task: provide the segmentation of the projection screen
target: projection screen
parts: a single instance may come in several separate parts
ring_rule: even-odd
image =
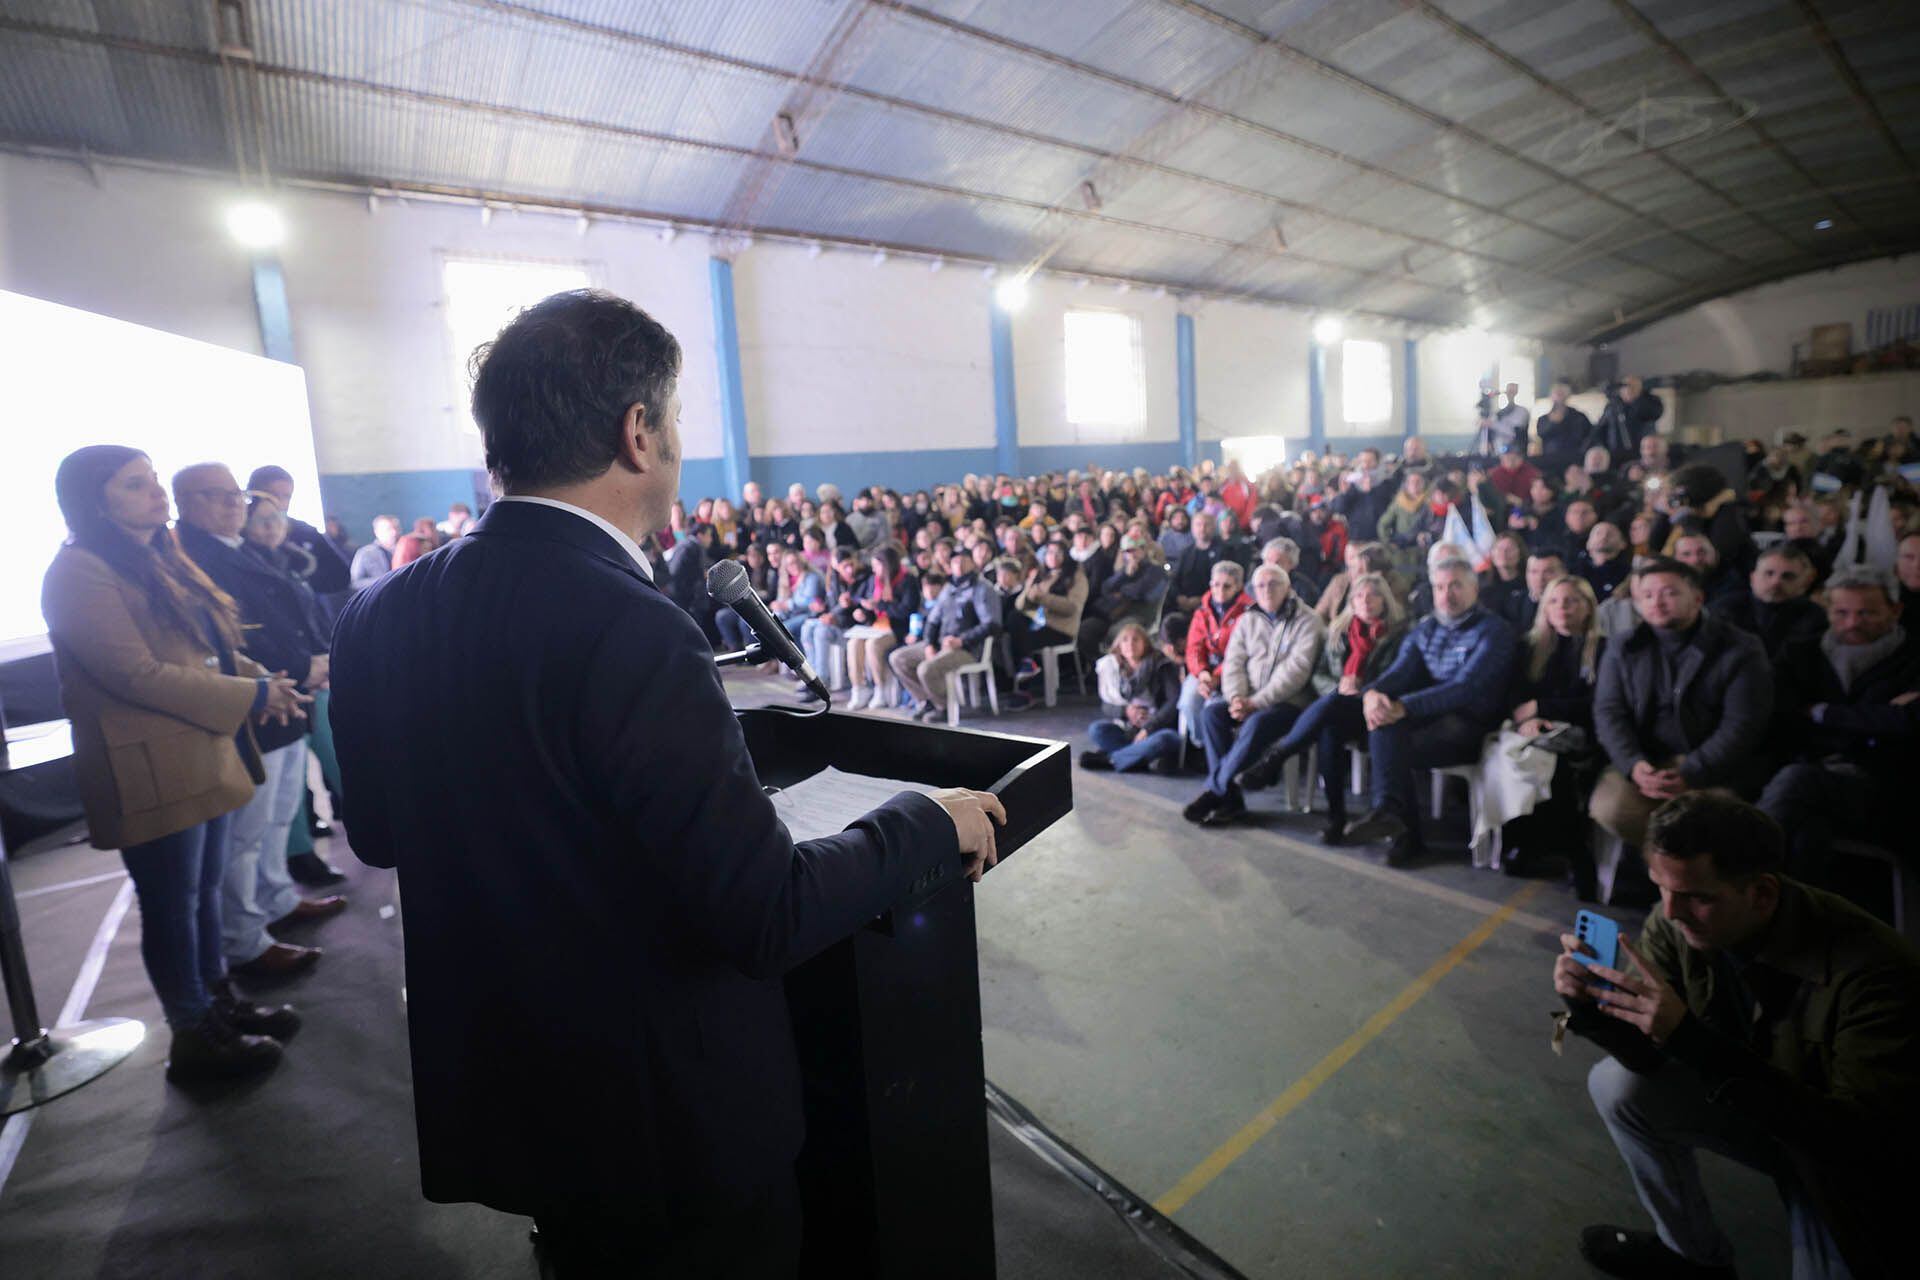
[[[319,525],[322,511],[304,373],[295,366],[18,294],[0,291],[0,549],[0,662],[47,649],[39,600],[43,573],[67,534],[54,497],[53,478],[59,461],[74,448],[97,443],[121,443],[147,452],[164,484],[182,467],[202,461],[225,462],[243,486],[252,468],[272,462],[286,469],[296,480],[292,515]]]

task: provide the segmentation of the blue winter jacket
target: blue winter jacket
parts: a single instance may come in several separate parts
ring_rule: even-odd
[[[1400,700],[1410,718],[1420,720],[1456,713],[1484,721],[1489,729],[1500,722],[1507,709],[1506,700],[1518,649],[1513,631],[1504,620],[1476,605],[1461,623],[1450,629],[1431,616],[1415,624],[1401,645],[1395,662],[1368,687]]]

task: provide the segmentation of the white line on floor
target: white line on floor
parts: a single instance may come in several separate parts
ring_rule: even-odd
[[[88,949],[84,961],[55,1022],[55,1026],[66,1026],[81,1020],[102,973],[109,949],[133,900],[134,890],[129,880],[121,886],[109,907]],[[0,1196],[4,1196],[4,1190],[38,1110],[29,1110],[10,1116],[0,1128]]]
[[[119,870],[65,882],[58,883],[20,892],[15,896],[19,900],[24,900],[48,894],[126,878],[127,873],[123,870]]]

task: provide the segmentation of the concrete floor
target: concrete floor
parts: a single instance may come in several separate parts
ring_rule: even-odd
[[[1278,814],[1278,793],[1255,796],[1256,822],[1226,831],[1201,831],[1178,816],[1199,780],[1075,772],[1075,812],[988,876],[977,894],[988,1076],[1137,1194],[1157,1200],[1478,927],[1500,903],[1527,891],[1522,909],[1172,1216],[1250,1277],[1451,1275],[1572,1276],[1595,1274],[1576,1255],[1578,1229],[1594,1221],[1646,1226],[1617,1155],[1586,1098],[1585,1075],[1598,1053],[1577,1040],[1559,1057],[1550,1050],[1551,962],[1579,904],[1569,888],[1470,868],[1460,813],[1429,829],[1434,858],[1412,871],[1387,870],[1373,850],[1329,850],[1316,843],[1317,819]],[[1784,1219],[1767,1180],[1711,1155],[1704,1159],[1724,1230],[1739,1244],[1744,1277],[1786,1276]],[[1008,715],[989,727],[1082,743],[1092,705],[1064,698],[1060,708]],[[1637,932],[1638,912],[1618,916]]]
[[[1173,1214],[1174,1220],[1251,1277],[1589,1276],[1574,1241],[1587,1222],[1644,1223],[1613,1147],[1587,1103],[1583,1078],[1596,1053],[1575,1040],[1559,1058],[1549,1048],[1553,938],[1578,908],[1569,889],[1470,869],[1458,813],[1431,832],[1436,856],[1413,871],[1387,870],[1370,850],[1327,850],[1314,841],[1315,819],[1278,815],[1274,793],[1255,797],[1256,821],[1228,831],[1200,831],[1178,817],[1199,781],[1075,771],[1076,811],[989,875],[977,892],[987,1070],[994,1082],[1133,1192],[1157,1201],[1519,893],[1530,894],[1510,918]],[[15,863],[25,908],[42,1010],[57,1011],[120,880],[54,888],[119,870],[117,855],[70,847]],[[43,1213],[115,1192],[108,1151],[70,1164],[82,1112],[70,1107],[32,1138],[0,1219],[25,1210],[22,1193]],[[1706,1177],[1746,1277],[1786,1276],[1784,1219],[1765,1180],[1709,1155]],[[966,724],[1081,743],[1093,706],[1070,696],[1060,706]],[[137,970],[137,909],[112,951],[97,1011],[151,1003]],[[174,1121],[151,1114],[151,1089],[130,1075],[101,1096],[138,1091],[132,1159]],[[83,1249],[60,1274],[104,1274]],[[433,1229],[479,1229],[453,1209]]]

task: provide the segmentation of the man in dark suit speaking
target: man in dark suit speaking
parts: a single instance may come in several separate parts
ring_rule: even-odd
[[[999,800],[974,791],[898,795],[837,836],[795,845],[762,790],[699,627],[654,586],[637,540],[666,525],[679,479],[678,342],[631,302],[584,290],[556,295],[522,313],[477,355],[472,407],[501,498],[466,536],[362,591],[343,614],[333,640],[333,721],[358,856],[398,871],[404,910],[407,998],[424,1194],[437,1202],[473,1201],[533,1218],[560,1275],[791,1276],[800,1234],[793,1164],[803,1139],[800,1083],[781,975],[881,912],[929,868],[958,858],[975,877],[994,862]]]

